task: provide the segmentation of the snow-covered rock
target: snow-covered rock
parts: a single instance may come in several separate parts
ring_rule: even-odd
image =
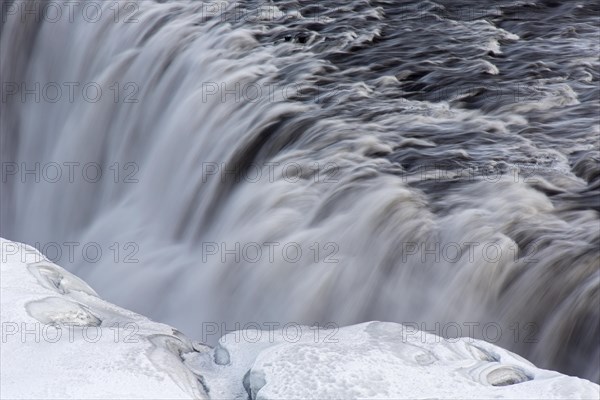
[[[410,329],[395,323],[371,322],[333,330],[321,330],[295,325],[285,330],[232,332],[222,337],[215,349],[192,341],[176,330],[104,301],[83,281],[47,260],[31,247],[0,239],[1,259],[1,319],[2,323],[1,370],[1,398],[162,398],[264,399],[441,398],[536,398],[600,398],[600,386],[585,380],[538,368],[522,358],[492,344],[468,338],[445,340],[435,335]]]
[[[182,362],[181,355],[195,351],[188,340],[169,326],[151,321],[147,318],[104,301],[84,282],[60,267],[49,262],[32,247],[0,240],[1,262],[1,319],[2,325],[0,397],[37,399],[68,398],[146,398],[175,399],[208,398],[200,381]]]
[[[538,368],[519,356],[489,343],[468,338],[445,340],[433,334],[408,329],[398,323],[371,322],[343,328],[336,332],[320,331],[317,337],[311,332],[294,344],[289,339],[298,336],[295,332],[288,334],[288,341],[280,335],[273,340],[267,340],[267,335],[261,342],[251,345],[235,339],[236,333],[231,333],[222,338],[215,351],[220,359],[228,360],[226,367],[232,369],[238,377],[244,375],[243,386],[251,399],[395,399],[472,398],[543,399],[598,398],[600,388],[591,382]],[[226,390],[228,382],[240,381],[229,377],[221,377],[220,385],[214,385]],[[208,380],[214,384],[219,380],[218,371]],[[225,393],[229,398],[240,397],[238,392]],[[257,337],[256,333],[246,333],[245,337]]]

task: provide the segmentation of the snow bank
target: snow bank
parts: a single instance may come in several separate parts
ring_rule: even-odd
[[[1,309],[2,331],[1,364],[1,398],[146,398],[175,399],[188,398],[245,399],[458,398],[600,398],[600,387],[588,381],[537,368],[517,355],[485,342],[469,339],[444,340],[435,335],[411,330],[394,323],[371,322],[335,330],[316,330],[301,326],[303,333],[273,330],[266,334],[249,330],[224,335],[215,349],[190,340],[174,329],[104,301],[83,281],[45,259],[31,247],[0,239],[1,253]]]
[[[1,240],[1,317],[2,325],[1,368],[1,398],[51,399],[56,398],[140,398],[173,399],[208,398],[198,379],[182,362],[180,355],[195,351],[191,343],[174,329],[104,301],[84,282],[62,268],[47,261],[32,247]]]
[[[285,340],[280,335],[268,344],[263,341],[252,345],[236,341],[234,332],[222,338],[215,352],[238,377],[244,375],[242,386],[251,399],[351,399],[361,398],[390,399],[443,399],[458,398],[557,399],[598,398],[600,387],[588,381],[539,368],[517,355],[489,343],[468,338],[445,340],[433,334],[408,329],[397,323],[371,322],[343,328],[336,332],[321,331],[316,340],[312,333],[296,343]],[[238,384],[238,392],[229,392],[234,399],[241,389]],[[232,383],[240,380],[224,378]],[[257,337],[250,333],[244,337]],[[227,382],[221,382],[222,388]]]

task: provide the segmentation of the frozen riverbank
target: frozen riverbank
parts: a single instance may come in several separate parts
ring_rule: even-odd
[[[223,337],[216,349],[193,341],[174,329],[102,300],[87,284],[62,268],[49,262],[31,247],[1,240],[2,385],[1,398],[207,398],[220,399],[395,398],[599,398],[600,387],[588,381],[537,368],[526,360],[497,346],[471,339],[446,341],[434,335],[406,330],[400,324],[374,322],[306,335],[293,335],[275,331],[263,335],[257,331],[233,332]]]

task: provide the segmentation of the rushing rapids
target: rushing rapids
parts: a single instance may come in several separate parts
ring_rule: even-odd
[[[191,336],[205,336],[207,323],[224,333],[248,323],[348,324],[377,319],[415,325],[438,334],[481,337],[525,356],[538,365],[599,382],[600,259],[599,34],[600,8],[596,1],[560,2],[547,0],[439,1],[174,1],[2,1],[1,59],[2,103],[0,130],[2,170],[0,236],[38,246],[50,258],[83,278],[110,301],[178,327]]]

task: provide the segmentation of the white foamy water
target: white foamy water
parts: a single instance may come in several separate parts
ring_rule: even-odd
[[[192,1],[102,3],[102,17],[92,23],[84,2],[73,9],[73,20],[66,16],[50,21],[42,1],[27,3],[42,14],[21,14],[21,2],[7,2],[0,39],[3,94],[0,127],[2,167],[1,236],[42,247],[47,256],[89,282],[105,299],[170,324],[197,338],[206,336],[206,323],[218,325],[220,335],[248,323],[280,322],[349,324],[378,319],[413,324],[442,335],[476,336],[508,348],[542,366],[599,381],[599,246],[598,6],[589,1],[562,5],[500,1],[486,8],[476,2],[337,2],[207,3]]]

